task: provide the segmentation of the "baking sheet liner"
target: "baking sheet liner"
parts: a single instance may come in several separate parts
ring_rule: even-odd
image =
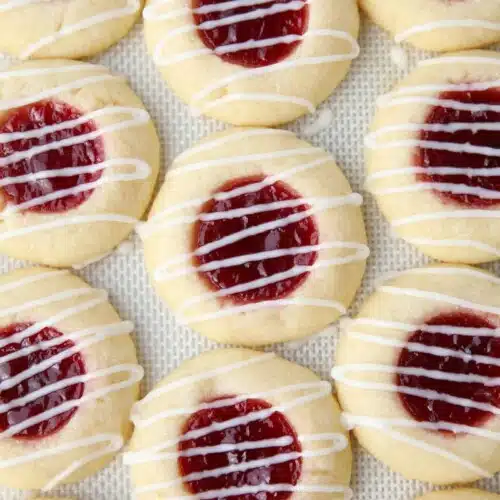
[[[374,112],[377,97],[391,88],[408,71],[404,67],[404,53],[394,49],[394,44],[384,32],[363,19],[360,41],[362,54],[355,62],[347,78],[327,102],[322,105],[315,114],[302,118],[287,127],[303,138],[331,152],[350,181],[353,189],[365,195],[364,212],[371,252],[363,285],[349,314],[354,314],[362,301],[387,274],[424,264],[427,260],[413,248],[395,237],[381,215],[372,197],[364,192],[363,138]],[[142,389],[144,394],[182,361],[216,345],[179,324],[153,291],[144,267],[141,241],[134,235],[109,257],[76,272],[92,285],[109,291],[111,301],[124,319],[132,320],[136,326],[134,336],[140,361],[146,371]],[[125,39],[94,61],[109,67],[113,72],[124,75],[144,102],[156,124],[163,146],[161,184],[166,168],[176,156],[204,136],[225,127],[222,123],[196,116],[168,90],[147,53],[142,33],[142,26],[139,22]],[[355,445],[355,458],[352,486],[356,500],[413,500],[414,496],[433,489],[429,484],[405,480]],[[80,500],[126,500],[134,497],[127,469],[119,456],[108,468],[78,484],[54,489],[54,496],[73,496]],[[336,331],[334,327],[305,342],[272,346],[272,350],[288,359],[309,367],[328,381],[335,350]],[[312,135],[307,133],[320,114],[324,117],[331,114],[324,110],[331,110],[333,119],[328,127]],[[33,493],[0,488],[0,499],[11,500],[29,498]],[[479,482],[479,487],[500,493],[500,479],[498,475],[491,479]],[[429,55],[407,48],[408,69]],[[25,264],[0,256],[0,271],[6,271]],[[485,266],[500,274],[500,264]]]

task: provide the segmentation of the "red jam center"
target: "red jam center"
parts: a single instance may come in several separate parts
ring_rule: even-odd
[[[271,254],[270,258],[261,259],[255,254],[292,249],[318,244],[319,234],[313,217],[307,216],[300,220],[278,227],[271,228],[228,244],[203,255],[194,255],[195,267],[218,261],[215,269],[203,271],[200,275],[210,288],[216,291],[247,284],[249,289],[228,295],[234,303],[253,303],[268,300],[281,299],[289,295],[307,280],[307,272],[272,283],[252,287],[251,282],[272,277],[274,275],[288,271],[297,266],[312,266],[317,258],[317,251],[276,256]],[[202,206],[201,214],[221,213],[235,210],[262,207],[255,213],[251,213],[213,220],[199,220],[194,227],[194,250],[244,230],[275,221],[281,220],[309,209],[309,205],[303,204],[292,207],[274,209],[274,205],[266,209],[265,205],[290,200],[300,200],[301,196],[289,186],[281,181],[259,189],[223,200],[210,200]],[[216,192],[222,193],[263,181],[265,176],[255,176],[233,180],[222,185]],[[248,260],[231,265],[230,259],[248,255]]]
[[[45,172],[45,177],[2,186],[2,192],[7,203],[18,205],[56,192],[73,188],[98,180],[102,171],[72,174],[69,169],[77,167],[88,167],[104,161],[104,146],[101,138],[97,138],[38,152],[34,149],[96,132],[98,128],[92,120],[75,126],[70,124],[65,128],[30,137],[29,133],[46,127],[59,125],[69,121],[76,120],[83,116],[81,112],[67,104],[51,100],[38,102],[10,111],[0,125],[0,134],[27,133],[26,137],[5,142],[0,142],[0,162],[4,162],[13,155],[31,150],[36,154],[13,161],[0,168],[0,180]],[[77,193],[65,195],[27,208],[29,211],[41,213],[59,213],[76,208],[90,197],[93,191],[89,189]]]
[[[250,68],[262,67],[274,64],[281,61],[290,56],[300,43],[299,37],[306,33],[308,22],[308,7],[305,0],[272,0],[262,3],[255,3],[250,6],[237,7],[238,0],[193,0],[194,21],[198,28],[198,34],[205,46],[214,51],[220,58],[226,62]]]
[[[400,393],[399,396],[406,411],[418,422],[443,422],[471,426],[482,426],[492,416],[490,412],[457,404]],[[480,403],[498,406],[500,402],[500,387],[494,385],[488,386],[479,382],[440,380],[418,375],[400,375],[396,376],[398,386],[431,391]],[[398,362],[398,367],[417,368],[461,375],[477,375],[485,377],[500,377],[500,366],[496,366],[456,357],[412,351],[409,346],[401,351]],[[408,339],[407,343],[417,343],[425,346],[443,348],[468,355],[483,356],[500,359],[500,338],[486,335],[479,336],[459,334],[432,333],[424,329],[412,333]],[[438,326],[493,329],[494,327],[489,321],[475,314],[467,312],[453,312],[437,315],[425,324],[429,326]]]
[[[470,170],[463,173],[449,174],[430,172],[416,175],[419,181],[429,183],[443,183],[467,186],[473,188],[482,188],[500,193],[500,175],[487,176],[477,169],[500,169],[500,156],[433,149],[429,147],[420,147],[416,154],[416,165],[424,168],[443,167],[456,167]],[[419,140],[443,143],[451,143],[458,146],[470,145],[495,149],[500,155],[500,130],[484,130],[473,128],[475,124],[500,124],[500,111],[484,109],[476,111],[452,109],[443,105],[433,107],[427,117],[426,124],[448,125],[460,123],[472,125],[456,131],[421,131]],[[459,91],[445,92],[440,95],[438,99],[451,101],[468,105],[479,105],[500,106],[500,89],[491,89],[482,91]],[[457,204],[464,207],[479,208],[489,207],[500,203],[500,197],[495,199],[468,193],[454,193],[447,191],[442,191],[435,189],[435,193],[443,202]]]
[[[86,371],[82,355],[76,353],[52,365],[39,373],[30,376],[13,387],[0,391],[0,404],[8,404],[20,398],[28,396],[34,392],[72,377],[84,375]],[[12,426],[22,423],[29,419],[55,408],[68,401],[80,399],[84,391],[84,383],[78,383],[54,391],[0,414],[0,432],[6,431]],[[53,346],[40,349],[15,359],[0,364],[0,384],[5,383],[10,379],[74,346],[72,341],[68,340]],[[13,436],[19,439],[38,439],[53,435],[67,424],[76,411],[76,407],[28,427]],[[19,342],[10,343],[0,349],[0,357],[11,355],[21,350],[61,336],[61,332],[51,327],[47,327]],[[0,339],[5,339],[22,331],[32,325],[28,323],[16,323],[0,330]]]
[[[180,452],[185,452],[178,459],[179,470],[184,479],[185,488],[193,495],[200,495],[205,492],[231,488],[241,488],[240,492],[225,498],[244,500],[284,500],[292,497],[292,492],[288,491],[267,492],[263,490],[255,492],[245,492],[244,488],[283,484],[295,486],[300,478],[302,469],[301,446],[293,427],[282,413],[275,411],[265,418],[238,425],[229,424],[226,429],[214,431],[194,439],[186,439],[186,433],[246,416],[273,407],[265,401],[256,399],[247,399],[237,403],[224,407],[199,410],[190,416],[184,425],[181,440],[178,447]],[[187,475],[214,470],[214,474],[199,480],[186,480]],[[232,449],[221,452],[209,452],[206,448],[222,445]],[[245,469],[217,473],[215,469],[221,469],[232,465],[236,469]],[[195,448],[205,448],[203,453],[185,453]],[[233,396],[225,396],[207,402],[218,402]],[[276,462],[272,463],[251,463],[262,460]],[[290,456],[284,454],[298,454]]]

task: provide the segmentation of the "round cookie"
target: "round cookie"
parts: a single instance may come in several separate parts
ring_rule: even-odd
[[[109,302],[105,291],[94,289],[66,270],[51,270],[46,267],[19,270],[0,276],[0,359],[3,368],[0,392],[0,484],[10,487],[48,491],[57,485],[78,481],[105,467],[123,446],[131,431],[129,416],[132,405],[137,399],[143,370],[137,363],[134,345],[129,335],[134,325],[121,320]]]
[[[118,245],[133,229],[148,206],[159,168],[159,142],[152,122],[142,103],[121,77],[112,75],[105,67],[85,63],[58,60],[27,62],[0,73],[0,252],[13,257],[57,267],[67,267],[98,259]]]
[[[415,500],[498,500],[500,497],[500,495],[476,489],[463,489],[459,490],[445,490],[432,492],[422,496]]]
[[[207,352],[184,363],[161,382],[135,407],[131,417],[136,427],[124,460],[130,465],[136,495],[145,500],[162,496],[176,498],[192,495],[201,498],[224,498],[229,497],[265,500],[313,497],[319,500],[345,499],[349,491],[352,456],[347,433],[340,424],[338,405],[332,396],[330,384],[321,380],[309,370],[269,353],[264,353],[243,349],[221,349]]]
[[[95,2],[91,0],[66,0],[62,2],[49,2],[42,0],[5,0],[0,7],[0,51],[22,59],[59,58],[75,59],[92,56],[108,48],[126,35],[135,22],[142,8],[142,0],[108,0],[104,2]]]
[[[268,129],[232,129],[208,137],[176,159],[153,206],[148,223],[138,230],[144,242],[146,264],[158,293],[183,322],[217,341],[245,345],[259,345],[296,339],[316,333],[345,313],[361,281],[368,251],[360,206],[362,198],[353,192],[343,174],[326,152],[300,140],[289,131]]]
[[[497,444],[500,436],[500,394],[498,383],[500,376],[500,279],[490,273],[467,266],[436,265],[402,272],[379,287],[341,334],[332,375],[336,382],[339,400],[344,411],[343,419],[364,447],[391,468],[409,478],[439,484],[465,483],[493,475],[500,469],[500,451]]]
[[[500,258],[500,151],[498,137],[500,126],[500,53],[485,51],[473,51],[460,53],[424,61],[393,91],[380,99],[378,109],[366,141],[367,189],[374,194],[383,213],[389,220],[399,236],[416,245],[427,255],[443,261],[468,263],[480,263]]]
[[[225,2],[221,0],[193,0],[187,9],[184,0],[162,1],[150,0],[144,11],[145,33],[148,48],[167,83],[178,96],[196,111],[232,124],[250,126],[270,126],[289,122],[313,110],[332,93],[346,75],[352,60],[359,55],[359,47],[356,39],[359,29],[359,17],[355,0],[339,0],[334,4],[328,0],[264,0]]]
[[[477,48],[496,43],[500,41],[500,4],[495,0],[457,1],[439,0],[416,0],[402,3],[395,0],[360,0],[360,5],[374,22],[390,32],[395,38],[396,42],[407,42],[421,49],[440,52],[453,51]]]

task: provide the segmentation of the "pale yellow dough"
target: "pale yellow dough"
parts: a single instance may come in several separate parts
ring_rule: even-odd
[[[119,323],[119,316],[107,300],[96,301],[102,291],[94,290],[82,280],[67,271],[57,271],[46,268],[30,268],[16,271],[0,276],[0,288],[6,287],[0,297],[1,322],[0,328],[15,323],[33,323],[46,321],[57,315],[57,320],[50,324],[62,333],[68,335],[78,331]],[[21,440],[13,438],[5,438],[0,441],[0,461],[19,459],[33,453],[50,450],[104,434],[120,437],[126,442],[131,432],[129,417],[131,407],[138,397],[138,383],[133,383],[120,390],[110,392],[94,399],[90,398],[81,404],[67,424],[54,434],[39,440]],[[92,445],[82,446],[7,467],[0,468],[0,484],[9,487],[28,489],[41,489],[70,466],[105,449],[107,441]],[[137,365],[137,360],[134,346],[129,334],[106,336],[100,341],[81,347],[87,373],[90,374],[119,365]],[[107,465],[116,453],[108,453],[79,467],[64,480],[62,484],[78,481],[96,472]],[[118,372],[94,378],[85,382],[85,396],[109,386],[127,380],[128,372]],[[92,292],[66,298],[57,296],[76,289],[90,290]],[[95,303],[89,307],[84,306],[89,300]],[[88,337],[83,340],[74,339],[76,344],[86,341]],[[81,308],[70,314],[70,308]]]
[[[16,258],[57,267],[66,267],[94,260],[113,250],[134,228],[136,219],[140,219],[149,204],[159,168],[159,142],[152,121],[144,121],[103,133],[106,160],[125,159],[103,170],[101,178],[134,173],[135,167],[126,159],[143,162],[150,171],[138,180],[115,180],[97,186],[87,200],[76,208],[62,213],[46,214],[26,211],[3,214],[0,224],[0,252]],[[144,110],[144,106],[122,77],[112,77],[108,70],[102,66],[71,61],[31,61],[10,69],[16,76],[0,79],[0,106],[44,94],[51,98],[64,102],[86,113],[113,107],[124,107]],[[132,119],[130,112],[119,112],[95,118],[98,129],[126,122]],[[95,220],[96,217],[106,217],[110,215],[129,218],[124,221]],[[65,86],[75,86],[54,94],[53,90]],[[71,223],[82,218],[91,217],[82,223]],[[28,227],[37,229],[27,233],[21,233]],[[0,122],[8,111],[0,112]]]
[[[366,154],[367,174],[367,190],[374,194],[381,209],[399,236],[419,247],[421,251],[432,257],[443,261],[476,264],[500,258],[500,217],[464,217],[463,212],[471,209],[458,203],[443,200],[431,189],[425,188],[424,183],[417,183],[416,174],[407,170],[414,165],[414,158],[417,146],[413,143],[419,139],[420,125],[424,124],[433,104],[421,99],[437,99],[440,93],[439,87],[471,82],[500,81],[500,53],[491,51],[469,51],[450,55],[433,60],[431,64],[421,64],[390,93],[381,99],[371,127],[371,133],[367,138]],[[458,214],[452,217],[431,219],[436,214],[449,212]],[[416,216],[425,218],[411,221],[398,226],[398,221]],[[390,130],[395,126],[408,127],[415,126],[418,130]],[[499,204],[485,208],[495,211],[500,210]],[[399,144],[388,146],[389,142]]]
[[[191,413],[197,410],[201,402],[229,395],[255,397],[263,399],[275,407],[288,404],[299,397],[312,395],[311,390],[279,391],[285,387],[298,384],[316,384],[321,380],[310,370],[276,356],[264,358],[263,353],[245,349],[220,349],[206,352],[185,362],[162,381],[136,407],[133,413],[134,422],[145,421],[166,411],[182,409],[183,413],[167,418],[154,418],[149,425],[136,425],[129,447],[130,456],[125,455],[125,462],[137,452],[144,452],[149,447],[171,441],[173,446],[161,450],[175,453],[184,423]],[[352,455],[347,435],[340,422],[340,410],[334,398],[329,394],[289,408],[284,414],[299,436],[322,434],[339,434],[347,445],[343,450],[318,456],[303,456],[302,471],[298,486],[333,485],[348,487],[351,473]],[[146,461],[131,465],[132,479],[136,489],[173,481],[172,487],[140,494],[142,500],[154,500],[161,497],[177,497],[186,495],[187,491],[181,481],[176,458]],[[319,492],[314,494],[316,500],[341,500],[345,495]],[[296,491],[289,497],[294,500],[306,500],[311,498],[311,493]],[[320,439],[317,443],[304,444],[304,449],[324,448],[328,443]],[[244,367],[240,364],[254,361],[259,357],[263,358]],[[241,366],[227,370],[232,364]],[[171,389],[166,393],[161,394],[170,385]]]
[[[454,1],[444,0],[416,0],[401,2],[397,0],[359,0],[361,6],[373,21],[388,31],[395,37],[404,34],[404,41],[423,49],[442,52],[478,48],[500,41],[500,3],[496,0]]]
[[[254,126],[271,126],[291,121],[308,112],[308,103],[316,106],[326,99],[344,78],[350,66],[350,60],[357,54],[357,47],[345,37],[356,39],[359,28],[359,16],[355,0],[315,0],[309,4],[309,17],[308,32],[319,30],[333,30],[346,33],[338,36],[305,36],[298,48],[283,62],[256,70],[225,62],[212,52],[185,57],[189,54],[207,50],[197,33],[185,28],[194,25],[192,12],[186,5],[184,0],[174,0],[149,10],[156,2],[150,0],[145,9],[145,34],[148,47],[164,78],[175,93],[185,102],[202,113],[235,125]],[[307,59],[333,55],[338,55],[340,59],[333,61],[322,60],[319,64],[300,64]],[[167,13],[181,13],[174,16],[166,17]],[[287,64],[279,70],[277,64]]]
[[[436,315],[467,310],[459,301],[468,303],[471,311],[485,316],[495,326],[500,327],[499,315],[475,312],[500,308],[500,279],[487,272],[466,266],[438,265],[405,271],[386,282],[367,300],[354,320],[347,324],[341,335],[337,350],[336,361],[332,374],[335,380],[340,403],[345,413],[346,419],[361,445],[392,469],[408,478],[439,484],[467,483],[482,478],[480,470],[492,475],[500,470],[500,450],[495,439],[489,437],[462,433],[452,438],[441,433],[411,426],[416,423],[403,406],[397,392],[392,369],[397,361],[401,347],[406,344],[408,336]],[[480,429],[494,434],[500,432],[500,418],[492,417]],[[381,366],[381,370],[365,370],[371,365]],[[370,324],[367,319],[378,321],[378,325]]]
[[[96,2],[91,0],[61,0],[57,1],[29,0],[18,2],[14,0],[1,0],[0,5],[0,51],[17,57],[38,59],[43,58],[62,58],[75,59],[92,56],[106,49],[125,36],[134,24],[142,9],[143,0],[109,0]]]
[[[500,495],[476,489],[462,489],[460,490],[451,490],[435,491],[417,498],[416,500],[496,500],[500,499]]]
[[[156,290],[174,312],[186,323],[201,333],[217,341],[250,346],[297,339],[320,331],[339,317],[342,309],[350,304],[360,284],[365,265],[365,255],[352,262],[327,265],[312,270],[304,283],[285,299],[297,302],[268,307],[248,309],[243,312],[231,311],[231,304],[213,295],[205,282],[190,265],[194,224],[200,209],[201,200],[210,199],[213,193],[230,180],[251,176],[278,175],[304,198],[313,199],[351,195],[351,189],[342,172],[326,152],[298,139],[294,134],[282,130],[262,129],[233,129],[208,137],[176,159],[153,206],[148,224],[140,231],[144,241],[146,263]],[[359,249],[325,248],[318,250],[317,262],[367,253],[365,231],[360,207],[356,205],[331,206],[320,210],[312,200],[310,205],[315,211],[314,216],[319,232],[319,243],[350,242]],[[161,272],[167,262],[176,259],[168,269],[173,273],[187,268],[188,272],[166,277]],[[316,162],[315,168],[301,169],[302,165]],[[338,305],[332,306],[332,302],[317,304],[317,301],[334,301]],[[316,305],[306,305],[303,301],[315,301]],[[193,165],[205,166],[192,171]]]

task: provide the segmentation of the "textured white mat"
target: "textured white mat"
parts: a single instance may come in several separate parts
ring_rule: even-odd
[[[135,338],[140,360],[146,373],[142,391],[147,391],[183,360],[215,345],[176,323],[173,317],[156,296],[149,283],[143,264],[141,244],[136,237],[111,256],[78,272],[84,278],[94,286],[108,289],[112,302],[124,318],[136,323]],[[326,149],[333,154],[351,182],[354,190],[363,192],[363,137],[372,116],[377,96],[387,91],[406,73],[391,61],[392,43],[385,34],[364,20],[361,41],[362,55],[355,62],[348,78],[314,116],[302,119],[290,126],[297,134]],[[132,86],[142,98],[156,123],[163,144],[164,168],[181,152],[205,135],[224,126],[219,123],[190,115],[188,108],[169,93],[146,52],[142,34],[142,26],[138,25],[125,40],[96,60],[128,78]],[[365,196],[365,217],[372,252],[364,282],[353,311],[379,280],[388,273],[422,264],[426,260],[409,246],[393,237],[370,196]],[[356,448],[352,483],[356,500],[413,500],[414,496],[430,489],[429,485],[405,480],[365,453]],[[133,496],[127,472],[119,457],[109,468],[77,485],[58,489],[53,494],[74,496],[81,500],[127,500]],[[289,359],[309,367],[328,380],[335,347],[335,330],[331,330],[303,344],[274,346],[274,350]],[[309,137],[304,133],[321,111],[328,108],[333,112],[333,121],[329,127]],[[6,500],[28,498],[30,493],[0,489],[0,498]],[[480,485],[500,493],[500,481],[498,476]],[[0,270],[7,270],[20,264],[0,257]],[[425,54],[409,50],[410,67]],[[500,265],[491,267],[500,272]]]

